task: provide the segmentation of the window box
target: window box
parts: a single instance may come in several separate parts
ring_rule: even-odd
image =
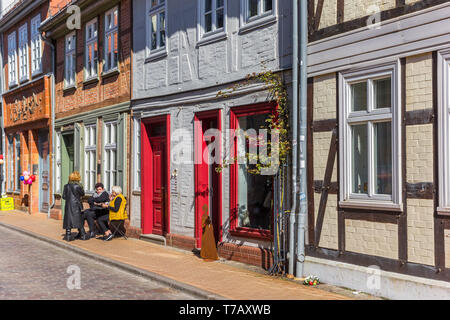
[[[398,74],[399,62],[340,74],[339,89],[340,100],[339,110],[341,110],[339,120],[340,152],[341,156],[339,165],[341,173],[340,190],[340,206],[368,209],[383,209],[389,211],[402,211],[401,151],[400,82]]]

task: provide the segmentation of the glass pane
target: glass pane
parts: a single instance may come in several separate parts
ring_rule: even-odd
[[[264,7],[263,12],[265,12],[272,11],[273,7],[273,0],[264,0]]]
[[[205,13],[210,12],[212,9],[212,0],[205,0]]]
[[[237,207],[239,222],[239,226],[254,229],[271,230],[272,203],[273,195],[272,189],[273,181],[273,176],[267,176],[251,174],[248,170],[253,169],[253,165],[248,164],[246,160],[239,164],[237,181],[238,203]],[[261,115],[243,116],[238,118],[239,129],[246,131],[252,136],[251,129],[257,134],[260,128],[266,124],[267,113]],[[257,148],[250,139],[242,139],[243,135],[238,140],[238,155],[244,155],[252,151],[257,152]]]
[[[165,47],[166,38],[165,31],[166,26],[165,19],[165,12],[163,12],[159,14],[160,20],[160,47]]]
[[[388,195],[392,194],[392,156],[391,133],[391,122],[385,122],[383,123],[378,123],[374,124],[375,140],[375,194],[384,194]]]
[[[361,82],[363,83],[359,83],[351,85],[352,110],[353,111],[367,111],[367,82]]]
[[[216,9],[224,7],[224,0],[215,0],[217,1],[216,4]]]
[[[151,49],[156,49],[157,47],[157,37],[156,39],[157,31],[157,19],[156,15],[153,15],[151,18]]]
[[[219,29],[224,27],[224,11],[225,10],[221,9],[217,11],[217,19],[216,28]]]
[[[375,109],[387,108],[391,108],[391,78],[384,78],[386,79],[375,80],[373,81],[374,89],[375,105]]]
[[[250,18],[258,15],[258,0],[248,0],[248,18]]]
[[[205,15],[205,32],[209,32],[212,31],[212,15],[213,14],[209,13]]]
[[[352,193],[361,194],[368,194],[368,146],[367,125],[365,124],[363,125],[357,125],[352,127],[352,189]]]

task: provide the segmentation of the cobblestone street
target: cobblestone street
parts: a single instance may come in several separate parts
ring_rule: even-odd
[[[2,229],[0,233],[0,300],[26,300],[30,299],[69,300],[174,300],[190,300],[195,298],[159,284],[124,272],[75,254],[55,247],[9,230]],[[80,278],[78,282],[74,271],[79,271]],[[76,288],[79,282],[81,290]]]

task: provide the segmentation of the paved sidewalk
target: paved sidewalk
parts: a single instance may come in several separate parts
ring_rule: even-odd
[[[62,240],[64,233],[61,221],[49,219],[44,214],[31,215],[17,211],[0,212],[0,226],[14,229],[61,247],[72,250],[90,257],[168,284],[175,288],[195,294],[201,299],[261,300],[343,300],[352,299],[346,296],[316,288],[307,287],[295,282],[281,279],[231,265],[227,263],[215,262],[205,262],[190,252],[178,250],[135,239],[115,239],[109,242],[93,239],[86,241],[77,240],[69,243]]]

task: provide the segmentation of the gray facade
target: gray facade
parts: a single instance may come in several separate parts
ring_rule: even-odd
[[[149,2],[145,0],[134,0],[133,5],[133,52],[132,109],[136,120],[170,114],[171,150],[181,143],[185,146],[184,153],[192,151],[189,157],[194,161],[194,117],[196,113],[209,110],[221,110],[221,126],[223,130],[230,128],[230,108],[267,102],[267,92],[262,85],[253,85],[241,88],[226,98],[218,98],[217,93],[245,79],[248,74],[269,70],[282,73],[287,83],[290,83],[290,73],[292,45],[291,32],[292,18],[291,3],[287,1],[273,0],[273,13],[247,23],[244,23],[245,1],[226,0],[225,31],[203,38],[201,15],[201,1],[186,1],[176,0],[166,1],[167,36],[166,51],[158,54],[156,58],[147,52],[150,28],[148,24]],[[170,160],[170,233],[193,238],[195,226],[195,168],[193,163],[181,163],[174,152]],[[229,234],[230,208],[230,177],[229,170],[225,168],[222,173],[222,213],[223,241],[257,247],[270,247],[270,241],[236,237]],[[131,200],[131,227],[141,228],[141,196],[136,175],[131,174],[131,185],[134,190]],[[138,162],[136,158],[138,152],[136,139],[133,141],[132,164],[131,172],[137,172]],[[133,125],[133,134],[136,138],[136,125]],[[228,142],[224,142],[222,148],[226,150]]]

